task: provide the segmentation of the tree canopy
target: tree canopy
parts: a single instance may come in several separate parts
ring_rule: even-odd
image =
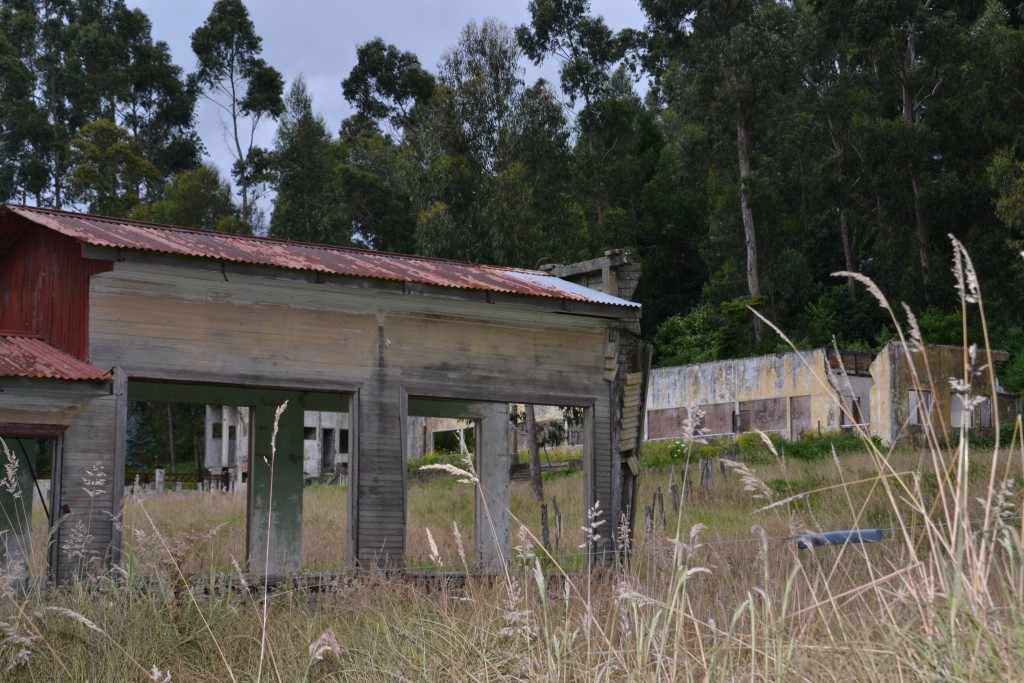
[[[721,0],[639,0],[646,22],[616,33],[586,0],[523,0],[530,21],[513,29],[493,20],[468,23],[435,66],[378,36],[350,48],[356,66],[333,79],[352,108],[344,121],[325,122],[300,74],[281,74],[262,57],[262,42],[242,0],[218,0],[192,36],[195,73],[187,74],[152,36],[148,17],[119,0],[10,0],[0,5],[0,195],[4,198],[215,229],[268,231],[273,236],[527,267],[597,257],[610,248],[629,248],[644,266],[636,296],[644,306],[643,335],[655,343],[657,363],[678,363],[776,351],[785,344],[755,322],[748,306],[777,323],[799,346],[838,345],[855,349],[877,348],[893,336],[890,320],[842,271],[870,276],[896,301],[906,301],[932,341],[955,343],[958,300],[947,262],[951,235],[968,246],[981,278],[993,343],[1012,351],[1004,382],[1012,389],[1024,389],[1024,327],[1019,313],[1024,295],[1024,95],[1024,17],[1016,3],[939,0]],[[203,146],[195,131],[195,104],[202,95],[224,111],[234,166],[220,170],[199,164]],[[557,65],[558,84],[527,78],[528,63]],[[272,149],[253,145],[252,130],[259,125],[277,126]]]

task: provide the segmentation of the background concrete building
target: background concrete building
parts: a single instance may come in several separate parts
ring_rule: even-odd
[[[995,392],[987,372],[976,372],[988,361],[978,358],[972,367],[966,350],[956,347],[929,345],[907,354],[901,344],[892,342],[878,354],[820,349],[653,369],[647,395],[647,440],[680,438],[693,426],[709,437],[759,430],[776,433],[793,440],[808,432],[819,433],[853,429],[857,425],[865,433],[878,437],[886,444],[917,445],[923,440],[926,426],[933,425],[946,442],[961,423],[978,430],[993,429],[996,413],[1002,421],[1020,413],[1020,397],[1004,392],[996,381]],[[961,391],[951,379],[970,382],[970,394]],[[996,350],[993,361],[1006,361],[1009,355]],[[993,409],[993,393],[998,403],[998,410]],[[691,407],[699,418],[691,420]]]

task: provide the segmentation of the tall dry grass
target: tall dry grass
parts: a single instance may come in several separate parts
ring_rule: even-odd
[[[525,523],[507,574],[424,585],[366,571],[323,592],[218,590],[182,581],[189,563],[212,572],[223,559],[204,555],[155,567],[159,580],[141,580],[141,566],[127,564],[119,576],[95,578],[61,590],[20,594],[8,589],[0,597],[0,666],[5,680],[257,680],[656,681],[890,681],[1021,680],[1024,663],[1024,554],[1019,479],[1024,470],[1020,421],[1011,438],[979,452],[964,435],[947,449],[931,423],[928,451],[888,451],[866,440],[864,453],[806,463],[779,457],[771,464],[733,465],[706,490],[695,487],[676,511],[668,494],[671,476],[681,480],[682,467],[645,473],[640,498],[645,507],[660,486],[668,509],[635,535],[631,562],[582,573],[556,571],[588,535],[609,533],[588,524],[577,496],[582,487],[578,476],[546,481],[547,496],[556,495],[575,536],[549,558],[538,544],[535,511],[516,489],[513,510]],[[472,489],[452,483],[410,486],[410,557],[431,557],[457,567],[458,546],[447,546],[452,521],[470,531]],[[234,509],[184,520],[186,503],[167,497],[131,500],[124,518],[157,537],[208,532],[214,520],[238,515]],[[306,492],[307,542],[324,544],[303,559],[329,567],[336,561],[330,552],[346,507],[342,490]],[[884,526],[885,542],[799,550],[793,537],[800,532]],[[981,295],[967,255],[953,243],[965,316],[983,315]],[[968,403],[973,397],[970,380],[992,367],[984,337],[967,359],[972,369],[960,379]],[[903,337],[912,359],[922,342],[911,317]],[[871,283],[865,283],[898,324],[903,319]],[[238,530],[227,522],[208,545],[215,546]],[[919,388],[948,379],[920,376]]]

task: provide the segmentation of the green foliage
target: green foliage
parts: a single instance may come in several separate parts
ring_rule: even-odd
[[[111,209],[123,217],[138,199],[148,199],[143,190],[158,192],[162,182],[125,187],[111,180],[113,173],[81,171],[82,157],[92,153],[82,148],[83,141],[101,148],[106,145],[97,138],[100,119],[125,132],[115,135],[131,152],[156,169],[161,182],[198,162],[200,144],[194,130],[195,90],[184,81],[181,68],[171,62],[167,44],[152,41],[150,20],[139,10],[129,9],[123,0],[62,0],[55,2],[9,2],[0,7],[0,142],[3,160],[0,170],[0,195],[31,197],[40,205],[62,206],[67,200],[84,202],[95,210]],[[121,160],[113,165],[132,166],[139,172],[138,163]]]
[[[685,315],[676,315],[669,318],[659,327],[654,337],[655,363],[659,367],[707,362],[717,360],[722,357],[724,342],[722,328],[717,318],[715,309],[710,304],[701,304]]]
[[[418,471],[425,466],[442,464],[455,466],[461,469],[465,469],[466,465],[464,456],[459,453],[457,449],[432,450],[419,458],[409,459],[407,466],[407,472],[413,473]]]
[[[962,317],[959,313],[951,312],[947,313],[933,306],[928,308],[917,317],[922,337],[927,343],[954,345],[962,345],[964,332]],[[979,338],[975,335],[972,335],[968,332],[971,338]]]
[[[165,187],[162,198],[149,206],[139,205],[132,213],[131,217],[137,220],[209,230],[232,232],[247,232],[248,228],[238,217],[238,210],[232,199],[230,186],[221,177],[217,168],[210,164],[205,164],[195,169],[179,173]]]
[[[559,60],[562,91],[573,101],[580,96],[588,104],[603,91],[607,83],[609,66],[623,57],[624,43],[616,38],[602,17],[590,15],[590,0],[530,0],[528,6],[531,16],[531,26],[521,25],[514,30],[517,41],[524,53],[538,66],[550,55]]]
[[[435,78],[423,68],[415,54],[401,51],[394,45],[385,43],[382,38],[378,37],[357,47],[357,64],[342,82],[343,97],[356,109],[357,116],[364,120],[388,124],[391,132],[396,134],[413,124],[413,111],[416,106],[427,102],[434,92]]]
[[[834,451],[838,455],[849,453],[863,452],[866,448],[865,442],[859,435],[849,432],[831,433],[818,435],[806,434],[798,440],[790,442],[784,441],[778,451],[786,457],[802,460],[813,460],[830,457]],[[872,437],[874,447],[881,448],[881,443],[876,437]]]
[[[324,120],[313,113],[312,102],[304,80],[300,77],[293,83],[286,101],[286,110],[280,121],[271,162],[275,175],[276,200],[270,224],[270,236],[314,243],[350,245],[350,223],[345,213],[340,179],[341,146],[333,142]]]
[[[542,81],[527,88],[519,62],[521,53],[509,28],[490,19],[478,25],[474,21],[464,27],[458,44],[443,54],[438,73],[439,88],[410,144],[428,168],[416,181],[417,226],[416,233],[417,248],[426,254],[502,264],[533,267],[540,261],[584,257],[579,237],[585,228],[571,194],[569,162],[569,132],[562,108],[550,87]]]
[[[194,76],[206,96],[225,112],[229,121],[231,133],[229,149],[234,159],[232,173],[240,187],[242,220],[252,225],[256,219],[254,193],[269,180],[267,154],[254,143],[253,136],[262,121],[268,118],[275,119],[284,112],[283,79],[280,73],[261,58],[262,40],[258,35],[242,0],[216,0],[205,22],[191,34],[191,45],[198,61],[198,69]]]
[[[726,458],[747,463],[775,463],[782,457],[805,461],[812,461],[831,457],[834,451],[837,455],[864,452],[867,447],[863,439],[852,433],[837,432],[818,435],[807,434],[792,442],[772,432],[764,435],[772,442],[770,447],[759,432],[747,432],[733,436],[716,437],[706,442],[700,440],[686,441],[670,439],[645,443],[642,457],[644,467],[654,468],[698,462],[702,458]],[[880,442],[874,439],[874,446],[881,446]]]
[[[131,466],[147,470],[159,467],[169,468],[167,473],[195,473],[202,458],[201,448],[204,442],[205,407],[201,405],[185,404],[172,404],[144,401],[130,401],[128,407],[128,422],[126,430],[126,457]],[[170,436],[173,431],[173,444]]]
[[[108,216],[127,217],[140,200],[140,190],[160,183],[161,177],[157,168],[143,157],[140,145],[123,129],[106,119],[99,119],[84,126],[69,144],[68,164],[70,171],[68,182],[68,199],[86,203],[90,212]]]

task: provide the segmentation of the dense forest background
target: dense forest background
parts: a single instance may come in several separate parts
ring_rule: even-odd
[[[529,0],[530,25],[470,22],[432,70],[411,53],[377,38],[356,47],[357,66],[337,81],[355,114],[331,123],[318,116],[302,77],[287,79],[261,57],[261,40],[241,0],[219,0],[191,36],[193,72],[174,64],[166,44],[152,40],[149,18],[118,0],[2,0],[0,24],[0,199],[218,230],[527,267],[592,258],[611,248],[628,247],[642,262],[643,325],[660,365],[700,361],[782,350],[778,336],[756,324],[747,307],[755,307],[802,345],[876,350],[895,334],[888,317],[871,296],[834,271],[860,272],[915,311],[926,341],[961,344],[959,300],[953,285],[949,234],[965,243],[978,269],[993,344],[1014,354],[1001,371],[1007,389],[1024,389],[1024,232],[1024,26],[1017,2],[957,0],[638,0],[648,21],[643,27],[613,33],[585,0]],[[203,162],[204,144],[195,131],[198,98],[213,100],[226,116],[233,166],[225,171]],[[525,81],[528,62],[558,64],[560,83]],[[253,145],[251,131],[258,126],[277,127],[272,149]]]

